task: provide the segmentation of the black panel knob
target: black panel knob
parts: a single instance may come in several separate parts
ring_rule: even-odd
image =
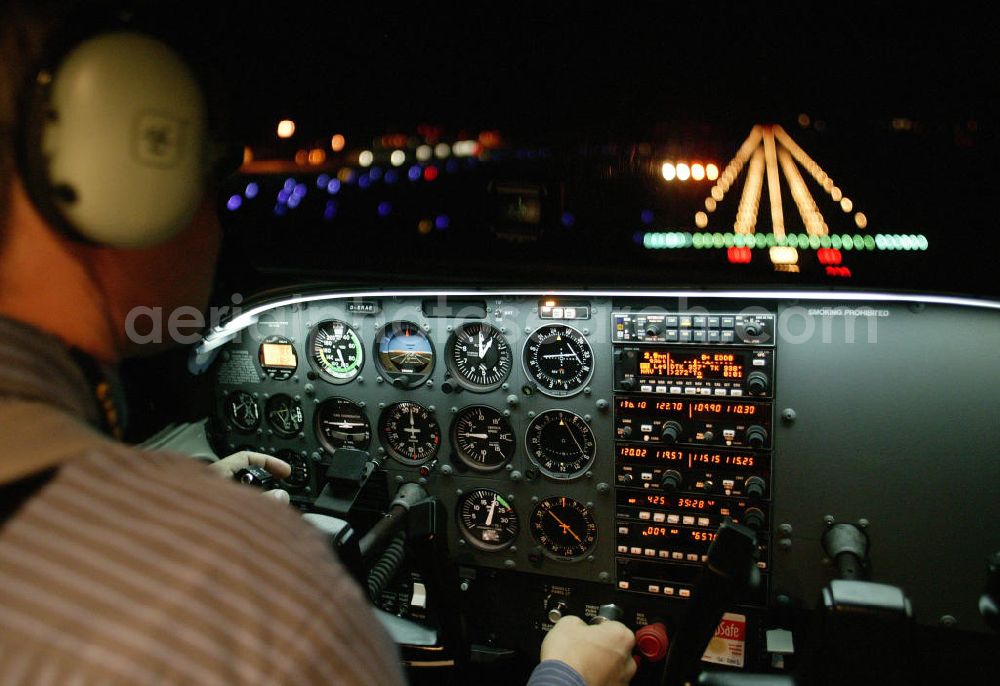
[[[677,470],[669,469],[664,472],[661,477],[661,484],[664,489],[668,491],[676,491],[683,485],[683,476]]]
[[[767,431],[762,427],[758,425],[751,425],[746,431],[746,441],[749,446],[755,449],[760,449],[764,447],[767,441]]]
[[[743,514],[742,523],[745,526],[755,531],[760,531],[764,527],[766,519],[765,515],[760,509],[753,507],[747,508]]]
[[[675,421],[667,421],[661,430],[661,437],[664,443],[672,444],[677,442],[683,429],[679,423]]]
[[[645,329],[645,334],[647,338],[656,338],[661,334],[662,330],[660,326],[656,324],[648,324]]]
[[[744,492],[748,497],[758,499],[763,498],[766,491],[766,483],[762,477],[755,476],[747,478],[744,484]]]
[[[744,328],[744,332],[746,337],[755,338],[759,336],[763,333],[763,329],[757,322],[751,322],[746,324]]]
[[[636,383],[634,379],[629,378],[621,380],[620,385],[621,388],[626,391],[631,391],[635,389]]]
[[[763,372],[755,371],[749,374],[747,378],[747,384],[748,392],[752,395],[763,395],[767,393],[769,386],[769,382],[767,377]]]

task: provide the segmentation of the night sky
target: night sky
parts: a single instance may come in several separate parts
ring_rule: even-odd
[[[252,142],[272,143],[275,121],[288,116],[297,120],[301,141],[343,131],[351,143],[395,131],[413,133],[419,123],[433,123],[454,134],[498,127],[509,141],[559,146],[612,141],[678,145],[716,150],[723,165],[755,122],[780,122],[888,231],[921,232],[949,245],[938,260],[942,271],[963,269],[967,261],[991,280],[988,254],[997,254],[996,198],[1000,78],[1000,50],[986,17],[950,6],[935,6],[931,13],[916,3],[854,9],[851,3],[701,3],[666,3],[619,3],[600,13],[582,13],[569,3],[498,10],[455,5],[450,12],[429,13],[424,7],[396,10],[330,3],[314,6],[272,3],[253,6],[204,3],[196,18],[213,38],[213,60],[226,85],[239,134]],[[801,113],[809,114],[809,127],[796,125]],[[893,130],[893,119],[909,128]]]

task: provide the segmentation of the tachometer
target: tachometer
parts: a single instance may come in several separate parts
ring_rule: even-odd
[[[335,397],[323,401],[315,409],[315,425],[317,437],[324,448],[331,452],[343,447],[365,450],[369,448],[371,436],[371,427],[363,407],[348,399]]]
[[[553,497],[540,501],[531,515],[531,533],[545,553],[551,557],[562,560],[578,560],[587,555],[595,546],[598,532],[596,522],[591,511],[586,505],[568,497]]]
[[[244,432],[251,432],[257,429],[260,423],[259,407],[255,398],[249,393],[245,391],[235,391],[226,397],[226,410],[229,420],[237,430]]]
[[[456,513],[461,534],[472,545],[485,551],[496,551],[509,547],[514,541],[519,531],[519,522],[516,512],[500,494],[490,489],[480,488],[462,496],[457,505]]]
[[[510,374],[513,364],[513,358],[507,338],[497,329],[488,323],[474,322],[461,325],[455,329],[448,341],[446,349],[446,363],[449,370],[460,385],[474,392],[487,392],[500,387]]]
[[[553,397],[566,397],[576,394],[587,384],[593,372],[593,355],[591,347],[582,333],[567,325],[557,324],[540,327],[530,335],[525,343],[523,351],[523,364],[527,375],[536,381],[540,392]]]
[[[343,321],[331,320],[319,323],[310,334],[308,342],[311,366],[323,379],[335,384],[343,384],[352,381],[362,369],[364,360],[363,347],[355,330]]]
[[[516,444],[512,427],[506,417],[496,409],[487,406],[475,405],[464,408],[456,415],[451,427],[451,442],[459,459],[473,470],[486,472],[498,470],[513,457]]]
[[[435,357],[433,347],[430,340],[419,326],[410,321],[395,321],[387,324],[377,335],[374,346],[377,366],[383,377],[395,385],[404,388],[414,388],[425,382],[433,371]]]
[[[402,463],[415,465],[424,463],[435,456],[440,446],[441,435],[439,426],[433,414],[420,404],[411,402],[399,402],[384,408],[379,420],[379,428],[380,436],[388,453]]]
[[[284,394],[278,394],[271,397],[266,404],[265,413],[269,425],[276,434],[286,438],[295,437],[303,428],[303,411],[298,402],[288,395]]]
[[[594,434],[585,420],[577,414],[564,410],[548,410],[537,415],[528,426],[526,441],[526,447],[530,458],[547,476],[557,479],[570,479],[580,476],[589,468],[596,454],[596,444]]]

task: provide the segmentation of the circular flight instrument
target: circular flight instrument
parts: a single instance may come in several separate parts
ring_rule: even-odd
[[[308,485],[310,473],[308,460],[299,452],[288,449],[277,451],[277,456],[289,464],[292,469],[290,476],[282,481],[283,486],[295,489]]]
[[[226,410],[227,416],[234,427],[238,430],[244,432],[254,432],[260,424],[260,415],[258,403],[251,394],[245,391],[235,391],[226,397]]]
[[[598,531],[596,522],[591,511],[586,505],[568,497],[552,497],[541,501],[532,512],[530,528],[533,536],[545,553],[551,557],[562,560],[577,560],[587,555],[595,545]]]
[[[425,382],[433,371],[435,357],[433,345],[422,329],[413,322],[405,321],[394,321],[385,325],[376,337],[374,345],[376,364],[383,377],[400,388],[414,388]]]
[[[414,465],[422,464],[435,456],[440,446],[441,435],[439,426],[433,414],[420,404],[412,402],[400,402],[388,406],[383,411],[379,420],[379,431],[381,439],[389,454],[402,463]]]
[[[496,328],[486,322],[473,322],[461,325],[455,329],[448,341],[446,348],[446,362],[448,369],[462,387],[475,392],[488,392],[501,386],[510,374],[513,364],[513,357],[510,346],[505,336]]]
[[[497,551],[509,547],[515,539],[519,531],[519,522],[516,512],[500,494],[490,489],[480,488],[463,495],[456,506],[456,513],[461,534],[472,545],[484,551]]]
[[[298,402],[288,395],[284,394],[277,394],[268,399],[265,409],[265,414],[269,425],[275,433],[282,437],[289,438],[298,435],[302,429],[304,421],[302,408]]]
[[[554,397],[566,397],[576,394],[587,384],[593,372],[593,355],[591,347],[582,333],[567,325],[555,324],[541,327],[533,332],[526,341],[523,350],[523,364],[526,374],[536,381],[539,389],[543,394]]]
[[[315,416],[315,428],[317,437],[324,448],[331,452],[343,447],[364,450],[369,448],[371,437],[371,426],[364,410],[360,405],[346,398],[333,397],[325,400],[316,407]]]
[[[311,365],[321,378],[335,384],[345,384],[355,379],[363,367],[364,359],[363,347],[355,330],[345,322],[338,320],[328,320],[318,324],[310,334],[308,341],[309,359]]]
[[[267,376],[276,381],[288,380],[296,370],[298,361],[293,342],[289,338],[282,336],[269,336],[261,342],[258,352],[258,359],[262,369]]]
[[[455,417],[451,426],[451,441],[460,460],[467,466],[476,471],[488,472],[500,469],[513,457],[516,445],[513,429],[506,417],[496,409],[481,405],[474,405],[462,409]]]
[[[564,410],[555,409],[540,413],[529,424],[526,435],[526,448],[530,458],[546,475],[552,478],[565,480],[575,478],[585,473],[593,461],[596,454],[596,442],[593,432],[585,420],[577,414]]]

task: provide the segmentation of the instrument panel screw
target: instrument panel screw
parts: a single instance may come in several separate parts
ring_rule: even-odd
[[[459,488],[460,489],[456,489],[456,495],[459,496],[463,495],[464,492],[463,489]]]
[[[360,384],[364,383],[364,377],[359,375],[356,380],[356,383]]]
[[[458,412],[458,408],[454,406],[452,406],[449,411],[451,412],[449,413],[455,414]]]
[[[378,405],[379,409],[384,409],[385,407],[385,403],[383,402],[379,402]]]
[[[431,412],[435,412],[436,410],[436,409],[435,405],[428,405],[428,410]]]
[[[793,408],[785,408],[782,412],[782,419],[788,422],[792,422],[796,420],[797,414]]]
[[[450,333],[451,332],[453,332],[454,328],[452,325],[448,325],[447,327],[446,325],[446,331]]]
[[[583,418],[584,418],[585,422],[590,423],[592,422],[592,416],[588,414],[585,414]]]
[[[451,465],[442,465],[441,470],[442,475],[449,476],[453,473],[453,469]]]
[[[509,549],[512,552],[517,552],[517,546],[515,545],[511,545]]]
[[[504,562],[504,566],[508,568],[513,568],[516,564],[514,560],[510,559],[506,559]]]
[[[784,550],[789,550],[792,546],[792,540],[788,538],[783,538],[779,540],[779,547]]]
[[[857,524],[859,528],[864,529],[868,528],[870,526],[870,522],[867,518],[862,518],[858,520]]]
[[[609,408],[609,403],[606,399],[602,398],[596,401],[596,407],[600,410],[605,410]]]
[[[779,533],[785,536],[789,536],[792,534],[793,528],[791,524],[787,523],[784,523],[779,525],[778,529]]]
[[[529,411],[526,415],[530,418],[534,418],[536,415],[537,414],[533,411]]]
[[[827,515],[823,517],[823,521],[826,526],[832,526],[836,522],[835,518],[831,515]]]
[[[949,614],[946,614],[941,616],[939,620],[939,624],[943,627],[949,628],[958,625],[958,620],[954,616]]]
[[[394,480],[396,483],[401,484],[404,482],[404,477],[401,475],[397,475]]]
[[[529,327],[525,327],[524,332],[526,334],[530,334],[531,332],[531,328]]]
[[[380,376],[376,378],[376,382],[377,384],[381,384],[384,383],[384,379]]]
[[[589,555],[587,558],[587,561],[592,563],[595,561],[595,557],[593,555]]]
[[[601,494],[605,494],[610,491],[610,487],[607,483],[603,482],[597,484],[596,488],[597,492]]]
[[[585,395],[589,395],[593,392],[592,391],[591,387],[587,386],[589,387],[585,387],[583,392],[584,392]]]
[[[583,330],[582,328],[582,332],[585,336],[589,336],[590,335],[590,331],[588,328],[584,328]]]
[[[605,571],[606,572],[600,572],[598,576],[600,582],[606,582],[610,581],[610,575],[609,573]]]

